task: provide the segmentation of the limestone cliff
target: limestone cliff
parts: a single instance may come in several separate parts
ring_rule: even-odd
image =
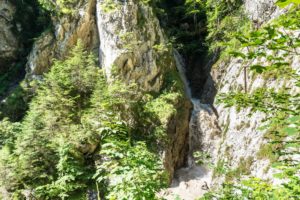
[[[108,9],[108,6],[105,1],[97,1],[97,18],[100,44],[99,55],[100,66],[104,69],[108,80],[112,79],[115,76],[121,77],[125,82],[136,82],[143,90],[155,92],[160,92],[166,83],[165,79],[168,73],[176,73],[176,64],[174,56],[172,52],[173,51],[164,35],[159,23],[151,7],[142,2],[134,0],[130,0],[122,2],[115,2],[112,8]],[[185,159],[188,146],[187,142],[188,134],[188,126],[190,103],[184,98],[179,98],[176,104],[177,115],[167,117],[166,127],[170,142],[163,150],[164,163],[171,176],[173,176],[174,170],[184,164]]]
[[[52,25],[54,28],[50,30],[43,33],[37,40],[34,44],[32,49],[28,57],[28,61],[26,67],[27,72],[26,76],[28,80],[34,78],[40,77],[44,73],[48,71],[52,63],[53,59],[63,58],[76,43],[79,38],[82,41],[87,50],[97,52],[98,44],[98,38],[95,13],[96,3],[94,0],[89,0],[87,1],[78,1],[74,9],[76,12],[68,14],[57,16],[52,16]]]
[[[214,65],[211,73],[215,82],[218,92],[217,99],[214,103],[214,107],[216,108],[216,112],[209,112],[204,109],[199,113],[207,113],[205,114],[200,114],[199,124],[198,128],[204,130],[208,123],[203,116],[208,116],[210,123],[215,122],[219,124],[221,131],[218,135],[218,127],[212,124],[207,132],[199,131],[202,150],[210,155],[210,162],[216,166],[221,165],[225,168],[233,170],[243,168],[245,176],[252,177],[258,177],[265,180],[270,180],[274,183],[279,183],[273,176],[277,171],[270,167],[271,164],[269,159],[258,155],[261,149],[268,141],[265,137],[266,130],[259,129],[265,124],[266,118],[266,114],[258,111],[254,112],[251,108],[244,108],[240,109],[236,106],[229,107],[224,104],[217,101],[219,94],[228,94],[234,91],[244,90],[245,86],[245,78],[247,83],[247,91],[251,94],[258,88],[265,88],[279,90],[285,87],[290,87],[293,94],[299,94],[299,88],[294,87],[294,81],[277,78],[270,76],[256,75],[252,72],[247,73],[245,77],[244,67],[261,62],[259,59],[253,59],[245,63],[240,59],[231,57],[231,58],[224,60],[221,59]],[[274,5],[274,1],[265,1],[245,1],[245,10],[249,17],[251,19],[260,26],[268,23],[272,20],[285,13],[286,9],[280,9]],[[291,68],[295,70],[299,70],[299,55],[293,55],[285,58],[285,62],[290,63]],[[225,180],[225,176],[213,176],[211,186],[216,187]],[[297,37],[298,31],[288,33]],[[200,122],[206,121],[205,125]]]
[[[172,49],[164,35],[158,20],[153,12],[152,8],[144,3],[135,0],[123,1],[115,1],[112,7],[104,1],[87,0],[89,1],[79,1],[76,6],[74,13],[53,17],[52,20],[54,30],[43,33],[38,40],[34,43],[33,48],[28,57],[28,62],[26,66],[27,75],[26,73],[27,80],[38,79],[42,78],[43,73],[48,71],[53,59],[63,58],[77,41],[80,38],[87,50],[93,51],[99,55],[99,66],[105,70],[106,76],[109,82],[115,76],[122,79],[126,82],[136,82],[144,91],[161,92],[166,85],[166,78],[169,73],[178,75],[176,71],[176,64]],[[168,116],[167,121],[165,122],[170,142],[163,149],[164,164],[172,178],[175,169],[183,165],[185,160],[188,146],[188,125],[190,109],[190,102],[183,96],[175,104],[177,114]]]
[[[156,141],[159,154],[163,159],[164,167],[169,174],[171,187],[160,192],[159,196],[171,200],[178,196],[185,200],[194,200],[213,188],[218,188],[226,179],[225,171],[243,170],[243,176],[248,177],[252,176],[270,180],[274,183],[279,182],[273,176],[275,170],[270,167],[271,163],[269,159],[258,155],[263,145],[267,143],[264,130],[259,129],[266,119],[266,114],[258,111],[253,112],[252,108],[240,108],[234,105],[229,107],[223,102],[218,101],[220,94],[228,94],[234,91],[243,91],[251,95],[257,88],[266,87],[277,91],[283,86],[290,87],[292,92],[296,94],[300,93],[299,88],[293,87],[293,82],[289,80],[279,80],[271,76],[265,76],[245,70],[245,67],[265,61],[260,59],[253,59],[244,63],[241,59],[228,56],[218,60],[219,52],[212,56],[209,62],[195,58],[196,62],[185,61],[173,46],[161,25],[167,21],[159,21],[156,13],[148,1],[132,0],[73,0],[72,5],[72,12],[51,15],[51,26],[35,39],[27,57],[25,82],[29,83],[33,80],[43,81],[44,74],[48,72],[55,59],[64,59],[80,39],[86,50],[93,52],[98,58],[98,65],[104,72],[108,86],[115,78],[127,84],[136,83],[139,89],[148,94],[153,94],[152,98],[159,101],[164,94],[176,92],[175,98],[162,99],[173,106],[170,113],[164,106],[153,109],[158,118],[158,124],[162,125],[167,138],[166,142]],[[23,29],[12,21],[16,10],[14,5],[4,0],[0,0],[0,73],[19,59],[23,44],[12,30],[12,26],[18,29]],[[256,29],[285,13],[287,9],[280,9],[275,4],[275,0],[244,0],[242,9]],[[299,72],[300,56],[298,55],[286,56],[284,61],[290,63],[291,69]],[[176,24],[187,31],[191,25],[186,24]],[[299,30],[287,32],[295,37],[299,37]],[[84,151],[88,156],[96,151],[96,144],[92,151]],[[194,18],[195,27],[201,29],[197,25],[197,18]],[[194,69],[186,74],[188,67]],[[95,191],[91,189],[92,196],[96,196]],[[218,174],[218,169],[225,173]],[[174,79],[179,85],[174,84]],[[187,65],[192,63],[192,67]]]
[[[186,200],[191,200],[195,199],[211,189],[217,189],[226,181],[233,181],[241,178],[254,177],[258,177],[264,180],[268,180],[275,184],[281,183],[273,175],[279,171],[271,167],[272,161],[268,158],[260,155],[263,147],[269,140],[265,139],[266,131],[260,128],[266,123],[266,114],[258,111],[254,111],[250,107],[241,109],[234,105],[230,107],[218,100],[220,94],[229,94],[235,91],[239,91],[244,90],[246,79],[247,83],[247,91],[250,95],[258,88],[264,88],[273,89],[277,91],[285,87],[291,88],[292,94],[299,94],[299,87],[295,87],[294,81],[288,79],[276,78],[269,76],[257,75],[249,70],[245,78],[244,68],[264,61],[260,59],[252,59],[245,63],[240,59],[231,56],[224,58],[217,59],[214,55],[208,65],[212,63],[211,77],[207,73],[206,81],[201,92],[195,94],[196,89],[192,95],[200,99],[192,99],[194,107],[190,123],[189,156],[191,160],[188,168],[183,168],[177,171],[171,188],[170,188],[163,193],[167,199],[172,199],[177,196]],[[275,1],[269,0],[261,0],[251,1],[245,0],[243,7],[245,13],[257,29],[284,14],[287,9],[281,9],[275,5]],[[285,62],[290,63],[291,68],[299,73],[300,55],[296,53],[285,58]],[[296,38],[299,37],[299,30],[287,32]],[[227,172],[238,171],[234,176],[226,176]],[[210,101],[215,98],[215,87],[217,91],[217,96],[214,102]],[[198,159],[200,159],[200,166],[194,163]],[[199,87],[196,82],[189,85]],[[195,74],[202,77],[206,74]],[[272,52],[265,50],[269,54]]]

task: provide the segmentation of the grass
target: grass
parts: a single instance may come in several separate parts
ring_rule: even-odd
[[[262,144],[259,151],[258,150],[257,157],[259,159],[269,159],[272,163],[278,160],[278,156],[276,156],[273,152],[274,150],[272,144],[266,143],[267,144]]]
[[[245,159],[246,158],[242,157],[241,156],[239,164],[237,168],[228,172],[225,177],[225,182],[231,182],[236,179],[238,179],[243,175],[250,175],[251,170],[250,169],[251,165],[253,164],[254,158],[255,157],[250,156]]]

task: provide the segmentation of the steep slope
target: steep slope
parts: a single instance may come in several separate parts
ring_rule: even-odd
[[[1,124],[5,137],[1,138],[1,155],[5,155],[0,163],[1,175],[7,168],[12,175],[1,178],[1,198],[8,199],[13,196],[29,198],[36,195],[42,198],[58,198],[64,194],[73,198],[77,196],[114,195],[114,187],[121,187],[130,174],[119,174],[124,177],[124,182],[118,183],[118,176],[111,180],[111,176],[104,177],[107,181],[97,181],[103,172],[98,171],[108,160],[100,145],[110,142],[100,139],[100,135],[110,131],[106,126],[111,125],[113,133],[120,138],[115,142],[124,142],[127,146],[123,146],[119,151],[142,153],[146,157],[139,157],[137,162],[146,162],[142,165],[134,166],[133,170],[139,167],[147,167],[140,173],[154,173],[153,177],[143,177],[143,174],[137,174],[138,178],[156,181],[161,175],[161,171],[167,172],[160,184],[164,184],[166,180],[171,181],[175,170],[185,164],[188,148],[188,126],[191,105],[185,94],[184,88],[176,68],[176,58],[151,7],[146,3],[138,1],[102,1],[88,0],[62,4],[51,1],[49,5],[42,1],[43,5],[52,12],[52,28],[46,31],[35,41],[26,66],[26,80],[27,86],[35,96],[29,106],[29,110],[21,123],[10,123],[6,118]],[[75,178],[66,180],[67,185],[60,183],[70,171],[63,171],[61,163],[65,161],[79,171]],[[94,60],[85,51],[99,55],[98,67],[104,70],[105,79],[94,67]],[[97,191],[92,183],[96,181],[97,188],[101,183],[110,190]],[[69,134],[59,134],[71,131],[74,135],[81,134],[80,139],[71,139]],[[152,189],[138,195],[148,195],[152,197],[155,191]],[[63,137],[70,146],[57,142]],[[123,141],[124,128],[129,139]],[[16,162],[21,163],[20,170],[15,170]],[[163,160],[163,168],[155,166]],[[132,153],[127,159],[136,159]],[[147,162],[156,162],[154,166],[146,164]],[[70,156],[71,161],[60,156]],[[112,158],[113,161],[119,162],[119,158]],[[49,173],[46,180],[43,173]],[[91,179],[90,170],[95,174]],[[63,150],[69,155],[61,155]],[[148,183],[143,183],[138,186],[143,187]],[[103,145],[103,150],[110,145]],[[59,8],[54,11],[51,6]],[[12,143],[6,143],[10,138]],[[153,161],[152,157],[159,158]],[[49,145],[44,145],[44,140]],[[82,70],[86,67],[86,73]],[[79,40],[78,46],[74,47]]]
[[[0,72],[0,118],[7,117],[14,121],[18,121],[23,117],[27,107],[26,102],[30,99],[24,90],[21,86],[21,83],[25,75],[25,65],[27,61],[27,56],[31,49],[34,39],[39,36],[45,29],[49,27],[49,23],[50,17],[48,12],[41,8],[36,0],[13,0],[11,1],[1,1],[0,4],[1,9],[0,13],[1,17],[1,34],[0,41],[1,45]]]
[[[69,16],[55,17],[54,26],[54,33],[50,32],[44,34],[35,43],[27,64],[27,80],[40,77],[43,73],[48,71],[53,58],[62,58],[68,51],[71,46],[79,39],[83,42],[84,46],[88,49],[98,53],[99,48],[99,63],[101,68],[105,69],[107,79],[112,79],[112,73],[127,82],[137,82],[140,87],[146,91],[160,92],[166,85],[166,77],[172,79],[176,78],[176,72],[175,61],[168,43],[164,37],[158,21],[150,7],[136,1],[120,2],[113,3],[112,9],[106,2],[90,0],[89,2],[79,1],[76,5],[78,11]],[[165,155],[165,165],[172,176],[174,168],[183,165],[187,147],[186,143],[189,112],[190,105],[187,100],[181,99],[176,104],[177,109],[183,110],[180,115],[172,116],[165,121],[171,141]]]
[[[2,87],[10,96],[3,95],[0,117],[8,117],[0,120],[0,199],[155,199],[157,195],[165,199],[193,200],[203,196],[207,199],[235,197],[239,199],[250,199],[265,194],[292,198],[299,189],[299,116],[299,79],[300,52],[299,35],[299,6],[278,7],[273,0],[192,1],[152,0],[54,0],[24,1],[24,10],[18,0],[11,3],[0,1],[0,54],[0,73],[16,62],[26,62],[26,76],[22,84],[15,84],[23,77],[23,73]],[[292,178],[294,182],[279,186],[283,181],[273,175],[283,170],[285,177]],[[29,18],[36,22],[31,26],[25,26],[27,17],[36,12],[38,17]],[[19,11],[17,21],[11,19]],[[272,168],[275,162],[282,169]],[[243,180],[250,180],[245,187]],[[48,17],[48,11],[51,15],[51,23]],[[29,95],[24,94],[25,87]]]
[[[99,41],[97,32],[96,17],[95,15],[96,3],[94,0],[90,0],[88,1],[76,1],[74,8],[75,12],[71,14],[54,15],[52,18],[52,26],[53,28],[43,33],[37,40],[34,44],[33,48],[28,56],[28,61],[26,65],[26,79],[30,80],[34,78],[37,78],[47,72],[52,64],[54,59],[62,58],[67,55],[69,51],[77,42],[80,38],[86,48],[91,51],[97,52],[98,45]]]
[[[229,56],[228,52],[223,53],[213,66],[211,74],[213,80],[208,77],[202,92],[194,95],[201,98],[192,100],[194,108],[190,124],[189,156],[194,162],[199,163],[200,169],[192,165],[178,171],[172,186],[165,193],[169,200],[177,197],[181,199],[190,200],[198,198],[208,191],[213,191],[222,188],[223,183],[230,185],[236,183],[239,188],[241,181],[253,177],[266,181],[261,184],[251,180],[247,186],[255,188],[264,187],[263,184],[280,184],[283,180],[276,178],[275,174],[281,171],[272,167],[277,161],[291,160],[295,164],[294,171],[298,169],[299,158],[298,153],[299,149],[296,143],[294,148],[282,150],[287,142],[297,143],[298,128],[293,129],[295,136],[290,138],[283,133],[284,143],[279,142],[283,139],[275,136],[273,128],[280,133],[285,126],[278,121],[276,112],[282,112],[289,116],[297,116],[299,89],[296,79],[289,75],[289,69],[297,77],[299,73],[299,46],[286,50],[290,53],[284,53],[288,45],[297,46],[298,26],[288,25],[287,8],[283,9],[275,5],[275,1],[244,1],[243,11],[251,21],[254,27],[252,39],[246,50],[235,46],[231,49],[230,38],[224,41],[227,46],[222,46],[223,49],[229,48],[231,50],[243,54],[239,59],[232,52]],[[257,30],[262,30],[270,24],[275,23],[282,20],[284,25],[275,25],[275,32],[281,34],[277,37],[291,38],[289,43],[285,43],[281,49],[272,48],[269,43],[272,39],[263,39],[255,36]],[[280,95],[283,90],[288,90],[286,101],[290,102],[292,111],[280,110],[281,103],[274,100],[276,92]],[[271,67],[262,68],[262,70],[269,68],[271,72],[262,72],[253,70],[258,66],[264,67],[276,63],[276,59],[281,59],[287,69],[275,69]],[[200,103],[214,98],[213,87],[217,87],[218,92],[214,105]],[[216,194],[208,197],[207,199],[216,198],[226,198],[227,192],[224,196]],[[262,88],[268,91],[276,91],[270,95],[266,92],[259,96],[259,92]],[[238,35],[238,31],[234,34],[241,38],[251,30],[246,30]],[[268,111],[259,109],[264,106],[264,99],[271,104],[266,106]],[[262,128],[274,119],[272,128]],[[252,100],[252,104],[242,97],[246,94]],[[233,15],[233,19],[240,23],[243,19]],[[262,39],[265,43],[255,46],[255,42],[259,43]],[[251,52],[257,52],[258,56],[251,56]],[[297,18],[297,14],[293,13],[288,15]],[[231,195],[235,196],[235,190],[233,187]],[[231,95],[238,91],[240,96]],[[258,195],[266,195],[258,190]],[[249,198],[246,193],[245,196],[236,198]],[[226,19],[230,14],[221,23],[228,23]],[[269,56],[267,61],[264,51]],[[280,55],[287,55],[283,60]],[[248,45],[245,41],[242,45]],[[298,126],[293,123],[292,127]],[[217,59],[213,58],[212,63]],[[258,52],[262,52],[261,57]]]
[[[259,177],[263,179],[273,179],[274,172],[269,167],[271,162],[266,158],[262,159],[259,155],[259,151],[266,142],[265,137],[265,130],[259,129],[265,123],[268,113],[257,111],[253,111],[253,107],[239,109],[236,104],[229,108],[223,103],[218,102],[216,108],[218,111],[220,124],[223,129],[223,135],[219,145],[218,160],[225,158],[232,169],[243,165],[247,168],[245,173],[255,177]],[[245,76],[245,66],[250,66],[261,63],[266,64],[266,61],[261,61],[259,57],[243,62],[243,59],[236,58],[232,58],[226,61],[222,61],[216,64],[213,71],[215,75],[219,94],[230,94],[231,92],[245,90],[250,94],[254,94],[257,89],[266,87],[270,90],[280,91],[283,88],[288,87],[294,96],[299,93],[299,88],[294,85],[294,80],[283,77],[279,77],[275,75],[258,75],[248,69]],[[246,1],[246,10],[252,19],[260,20],[266,24],[268,20],[276,18],[286,11],[275,7],[273,2],[262,1],[255,4]],[[299,56],[292,53],[283,60],[289,64],[289,67],[297,71],[299,66]],[[276,52],[266,48],[263,50],[272,55]],[[297,32],[288,32],[292,37],[297,37]],[[262,13],[271,12],[266,16],[258,14]],[[258,47],[255,51],[260,51]],[[245,86],[245,80],[247,83]]]
[[[106,76],[109,80],[114,76],[120,76],[126,83],[135,82],[145,91],[160,92],[167,86],[166,78],[174,79],[179,77],[176,71],[176,62],[173,54],[173,50],[165,37],[158,21],[151,7],[139,1],[133,0],[129,0],[122,3],[118,2],[109,4],[109,2],[97,1],[97,17],[100,43],[99,54],[100,65],[105,71]],[[174,116],[168,116],[165,122],[161,121],[166,124],[170,142],[164,152],[165,167],[168,170],[172,177],[175,169],[183,165],[185,160],[187,151],[188,123],[190,104],[185,98],[179,98],[175,106],[179,112]]]

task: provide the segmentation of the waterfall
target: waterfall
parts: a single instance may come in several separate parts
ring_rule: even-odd
[[[212,171],[208,169],[205,165],[197,165],[193,155],[195,151],[201,151],[202,138],[201,138],[203,126],[210,123],[210,118],[203,119],[199,117],[205,112],[209,112],[209,105],[200,103],[200,100],[192,97],[191,89],[189,85],[189,82],[186,76],[185,64],[184,60],[178,51],[174,50],[173,54],[176,62],[176,66],[181,78],[182,82],[183,82],[186,95],[189,98],[193,105],[193,109],[189,124],[189,139],[188,137],[189,148],[187,166],[176,170],[174,177],[172,181],[172,185],[163,194],[164,199],[173,200],[175,195],[186,200],[193,200],[204,195],[209,188],[211,183]]]
[[[126,17],[125,17],[127,12],[128,6],[128,2],[127,1],[129,0],[124,0],[124,4],[122,10],[123,17],[122,18],[122,29],[124,32],[125,34],[127,30],[126,27]]]
[[[195,134],[196,134],[194,130],[197,125],[197,115],[202,108],[202,104],[201,104],[199,99],[193,98],[192,97],[191,89],[189,85],[189,83],[186,76],[185,63],[182,57],[177,50],[174,50],[174,55],[176,63],[176,66],[179,73],[182,81],[184,85],[185,92],[188,98],[189,98],[193,105],[193,109],[189,125],[189,148],[188,159],[188,163],[187,163],[189,168],[195,166],[195,162],[193,158],[193,153],[194,149],[193,147],[197,145],[194,140]]]
[[[174,49],[174,57],[176,62],[176,66],[179,73],[181,79],[184,85],[184,89],[186,94],[189,99],[192,99],[191,90],[189,86],[189,84],[186,76],[185,63],[182,57],[177,50]]]

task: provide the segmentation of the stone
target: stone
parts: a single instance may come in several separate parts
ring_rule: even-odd
[[[127,80],[136,80],[145,89],[159,91],[162,83],[162,70],[163,66],[159,66],[158,60],[163,58],[154,50],[153,46],[159,44],[166,44],[163,34],[158,21],[153,12],[152,8],[136,1],[130,0],[124,2],[116,1],[116,6],[118,9],[108,12],[104,10],[102,1],[98,0],[97,3],[97,17],[100,42],[99,57],[101,67],[105,70],[106,75],[110,80],[112,77],[112,71],[121,71],[122,74],[126,74]],[[140,25],[140,20],[144,20],[144,24]]]
[[[96,4],[95,0],[90,0],[86,1],[80,0],[74,8],[75,12],[71,15],[67,15],[57,16],[52,18],[54,26],[54,33],[51,31],[42,34],[34,44],[33,48],[28,57],[28,61],[26,67],[27,72],[26,77],[27,80],[37,79],[41,78],[43,74],[49,70],[52,64],[54,58],[57,59],[62,58],[68,55],[70,49],[76,44],[78,40],[81,40],[86,49],[95,53],[96,54],[98,53],[97,49],[99,44],[96,21],[95,14],[95,8]]]
[[[172,49],[168,49],[164,52],[160,52],[154,48],[155,44],[161,47],[167,47],[167,41],[164,36],[163,31],[151,7],[137,0],[115,1],[115,9],[108,11],[104,8],[105,4],[99,0],[97,2],[97,20],[100,44],[99,51],[99,59],[101,68],[103,68],[109,81],[113,81],[115,72],[126,83],[135,82],[145,91],[157,92],[161,92],[164,77],[168,71],[176,71],[176,55],[174,55]],[[162,147],[162,155],[164,162],[164,166],[170,175],[170,182],[176,169],[184,165],[188,147],[188,128],[191,105],[187,98],[182,97],[174,106],[178,110],[177,114],[165,120],[169,141],[168,145]]]

